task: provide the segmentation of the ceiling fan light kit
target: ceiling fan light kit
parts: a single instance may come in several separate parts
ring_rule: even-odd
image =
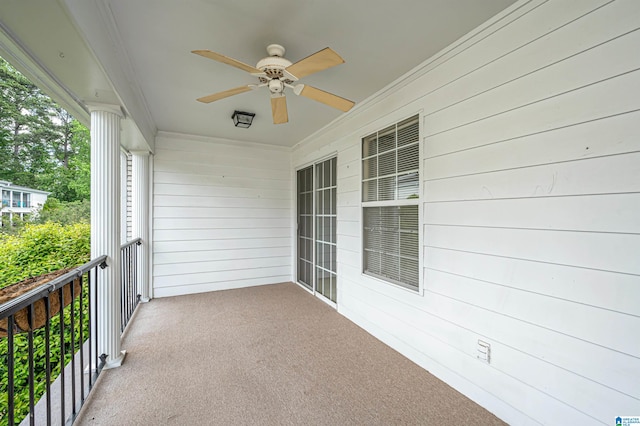
[[[266,48],[269,56],[260,60],[255,67],[246,64],[218,53],[207,50],[194,50],[193,53],[236,67],[258,78],[260,84],[252,84],[231,89],[196,99],[204,104],[249,91],[266,87],[270,90],[273,121],[275,125],[288,122],[288,114],[285,93],[285,88],[291,89],[295,95],[306,97],[345,112],[350,110],[356,104],[349,100],[325,91],[303,84],[293,84],[305,76],[333,67],[345,62],[338,54],[328,47],[317,52],[295,63],[284,58],[285,48],[277,44],[271,44]],[[234,122],[237,127],[244,127],[238,125],[235,117]],[[240,111],[235,111],[233,117]],[[252,115],[251,120],[255,114],[246,113]]]

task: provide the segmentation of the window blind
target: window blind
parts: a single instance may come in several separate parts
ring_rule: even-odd
[[[419,289],[419,160],[419,116],[417,115],[379,131],[362,139],[362,190],[363,212],[363,272],[412,289]],[[415,204],[397,204],[398,200],[415,200]]]

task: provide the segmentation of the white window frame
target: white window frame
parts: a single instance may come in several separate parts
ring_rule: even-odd
[[[380,289],[390,288],[420,296],[424,296],[424,267],[423,263],[424,251],[424,207],[423,203],[424,181],[424,150],[423,145],[424,133],[423,129],[424,117],[423,110],[408,112],[405,108],[390,115],[367,126],[360,135],[358,141],[360,172],[359,177],[360,215],[360,272],[363,279],[368,282],[381,285]],[[363,161],[363,139],[392,125],[397,124],[416,115],[418,116],[419,135],[418,140],[418,161],[419,165],[418,172],[418,199],[405,200],[373,201],[363,202],[363,182],[364,178]],[[379,276],[364,273],[365,252],[364,247],[364,208],[369,207],[392,206],[403,206],[406,205],[418,205],[418,211],[418,284],[417,288],[401,284]]]

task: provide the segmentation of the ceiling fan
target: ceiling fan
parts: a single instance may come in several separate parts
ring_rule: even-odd
[[[228,97],[266,86],[270,90],[272,114],[274,124],[280,124],[288,122],[288,114],[284,90],[289,87],[294,93],[322,103],[345,112],[349,110],[354,106],[354,102],[305,84],[293,84],[300,79],[309,75],[332,67],[345,62],[335,51],[327,47],[295,63],[284,58],[285,48],[277,44],[271,44],[266,48],[269,56],[260,60],[255,67],[246,64],[218,53],[207,50],[195,50],[191,52],[226,64],[245,71],[259,79],[259,84],[249,84],[199,98],[197,100],[204,103],[210,103]]]

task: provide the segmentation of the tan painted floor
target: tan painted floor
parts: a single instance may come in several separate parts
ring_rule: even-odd
[[[76,424],[81,425],[385,425],[503,424],[499,419],[364,331],[318,299],[293,283],[282,284],[154,300],[140,307],[123,341],[123,347],[128,353],[123,367],[103,372]]]

